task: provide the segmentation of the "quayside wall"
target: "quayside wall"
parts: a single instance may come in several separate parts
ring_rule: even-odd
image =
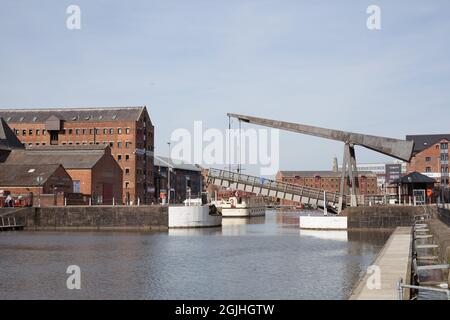
[[[68,206],[66,207],[32,207],[15,210],[0,210],[0,214],[4,213],[8,213],[15,216],[17,223],[24,225],[25,230],[98,230],[163,231],[168,229],[168,206]]]

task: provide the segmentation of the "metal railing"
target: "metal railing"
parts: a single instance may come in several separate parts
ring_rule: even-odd
[[[328,192],[324,192],[324,190],[305,186],[301,186],[284,182],[280,182],[264,178],[252,176],[244,174],[227,171],[219,169],[210,169],[208,175],[209,178],[217,178],[226,180],[235,183],[241,183],[263,188],[269,189],[285,193],[293,194],[324,201],[328,203],[336,204],[339,203],[339,199],[340,195],[338,193]],[[324,196],[326,193],[326,200]]]
[[[397,294],[398,300],[404,300],[404,289],[410,289],[434,292],[444,293],[447,295],[447,299],[450,300],[450,290],[448,289],[429,287],[421,286],[404,284],[402,279],[400,279],[397,283]]]

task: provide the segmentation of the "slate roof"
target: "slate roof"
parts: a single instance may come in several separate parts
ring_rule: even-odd
[[[44,165],[38,165],[32,164],[28,165],[24,164],[16,165],[0,164],[0,187],[21,186],[38,186],[48,180],[60,166],[59,164],[55,164],[51,165],[48,164]],[[38,178],[40,176],[43,178],[41,183],[38,182]]]
[[[109,146],[97,145],[81,145],[79,146],[42,146],[30,147],[25,150],[13,150],[4,164],[13,164],[17,163],[30,165],[33,164],[39,165],[52,164],[61,164],[66,169],[92,169],[97,163],[109,150]]]
[[[56,116],[58,119],[70,122],[74,121],[85,122],[90,121],[94,122],[101,121],[137,121],[146,108],[145,106],[133,106],[129,107],[101,107],[79,108],[60,108],[38,109],[0,109],[0,117],[3,117],[7,123],[43,123],[52,116]]]
[[[418,172],[413,172],[409,174],[393,181],[394,184],[400,184],[398,183],[405,184],[410,184],[414,183],[421,184],[425,183],[426,184],[436,183],[436,180],[420,173]]]
[[[23,149],[24,148],[22,144],[14,133],[4,120],[4,119],[0,117],[0,150],[2,150]]]
[[[431,134],[429,135],[408,135],[406,136],[406,140],[410,141],[414,141],[414,145],[413,154],[416,154],[430,147],[444,139],[450,141],[450,134]]]
[[[154,156],[154,166],[162,167],[166,167],[170,166],[172,168],[181,170],[192,171],[201,172],[202,168],[196,165],[178,161],[174,159],[169,159],[168,157]]]

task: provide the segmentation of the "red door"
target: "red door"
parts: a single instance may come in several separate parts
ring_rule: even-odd
[[[103,184],[103,204],[113,204],[113,185],[111,184],[105,184],[107,183]],[[119,199],[115,199],[116,201]]]

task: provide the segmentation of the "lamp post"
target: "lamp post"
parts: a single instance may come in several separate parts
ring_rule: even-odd
[[[170,205],[171,193],[171,186],[170,179],[171,181],[170,170],[171,152],[171,142],[167,142],[169,149],[169,157],[168,155],[169,162],[167,166],[167,193],[168,205]]]
[[[41,207],[41,200],[40,195],[41,197],[41,192],[40,190],[43,179],[43,177],[42,176],[38,176],[36,179],[38,184],[38,191],[39,203],[39,207]]]

